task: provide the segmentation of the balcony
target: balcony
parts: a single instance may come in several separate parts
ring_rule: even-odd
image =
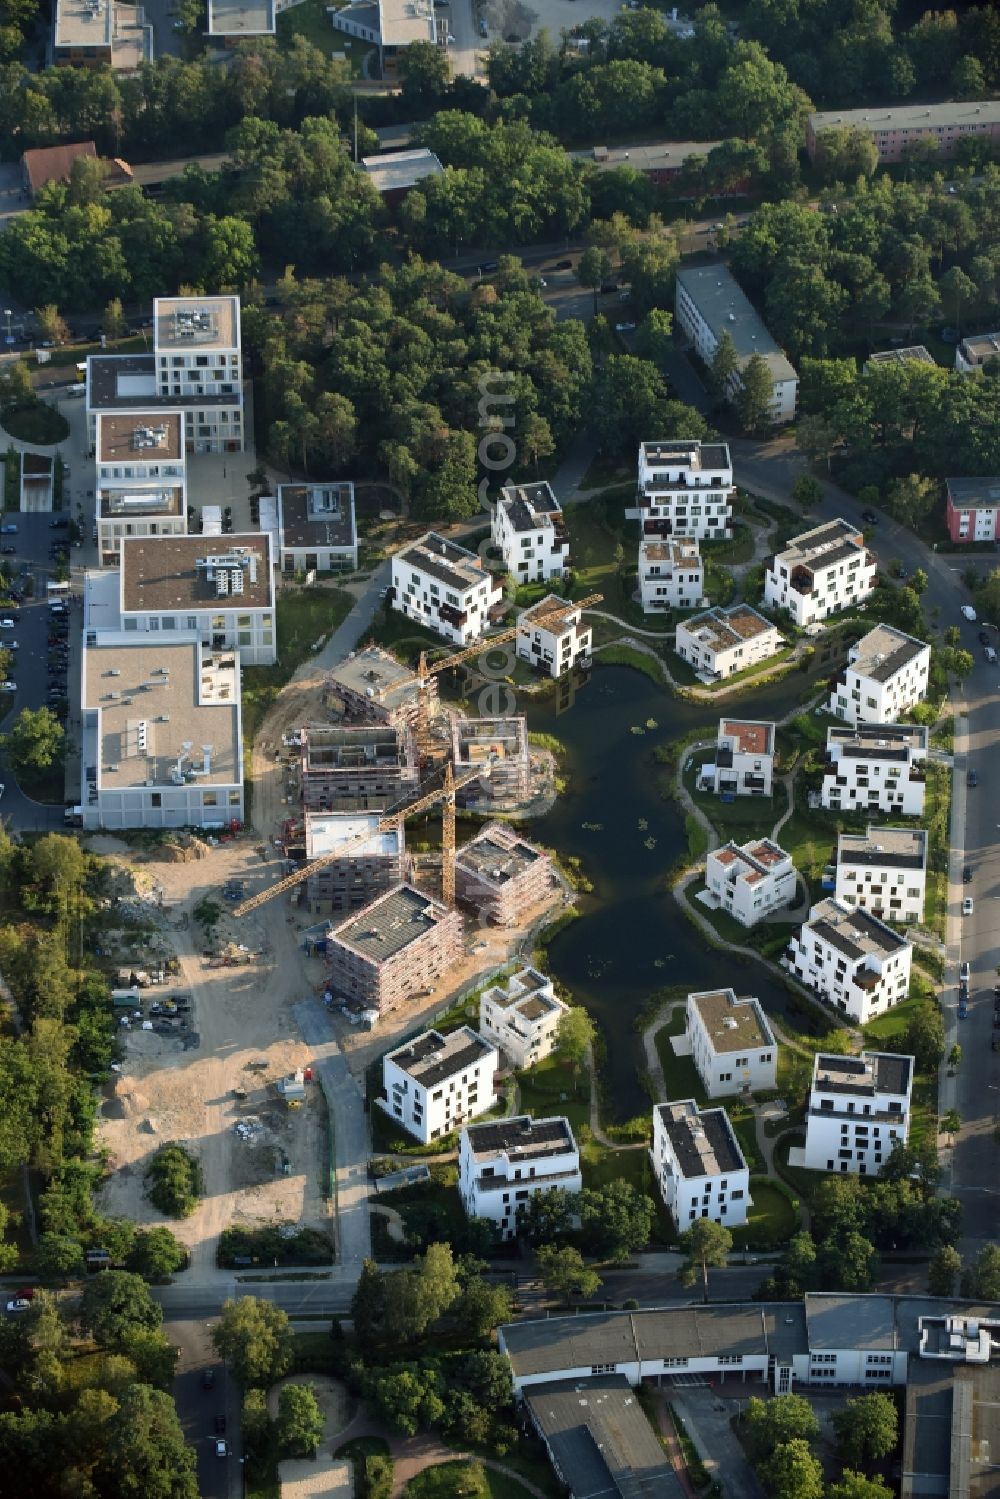
[[[670,537],[673,531],[673,524],[670,520],[663,518],[652,520],[644,520],[643,525],[643,536],[652,537],[663,539]]]
[[[811,595],[814,591],[814,576],[808,569],[797,568],[792,571],[789,582],[790,587],[795,591],[803,595]]]
[[[439,606],[438,613],[441,621],[457,629],[463,629],[468,619],[468,613],[457,609],[447,603],[443,603]]]
[[[909,769],[908,778],[908,782],[923,784],[926,780],[926,773],[924,767],[920,766],[914,766]]]

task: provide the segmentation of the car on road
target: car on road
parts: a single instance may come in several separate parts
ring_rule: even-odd
[[[967,621],[973,623],[977,622],[977,615],[975,609],[970,605],[963,605],[960,612]]]
[[[963,916],[972,916],[974,909],[974,904],[973,899],[970,895],[964,898],[962,906],[962,912]]]
[[[959,971],[959,981],[967,984],[970,980],[971,974],[970,963],[966,960],[961,963]]]
[[[962,1020],[966,1019],[968,1015],[968,1004],[966,999],[960,999],[958,1006],[958,1018]]]
[[[499,268],[499,262],[495,260],[491,260],[483,263],[479,268],[480,273],[488,273],[497,271]]]
[[[975,768],[970,768],[967,772],[967,787],[974,788],[977,786],[978,780],[977,772]]]
[[[24,1297],[19,1296],[6,1302],[6,1311],[11,1314],[21,1313],[30,1309],[31,1301]]]
[[[621,333],[634,331],[636,327],[635,322],[620,322],[615,325],[615,331]]]
[[[872,509],[866,509],[862,514],[861,518],[866,524],[873,525],[878,524],[878,516]]]
[[[984,659],[989,664],[996,664],[998,658],[996,649],[990,645],[984,646]]]
[[[16,547],[11,544],[6,544],[0,547],[0,554],[7,555],[16,555]]]
[[[65,528],[69,526],[69,517],[64,515],[56,515],[49,523],[49,528],[53,530]]]
[[[568,258],[555,262],[554,269],[558,271],[573,269],[573,262]]]
[[[215,1455],[219,1458],[226,1458],[228,1455],[228,1446],[226,1440],[222,1438],[215,1439]]]
[[[6,616],[0,619],[0,629],[13,629],[15,626],[15,620],[9,616]]]
[[[202,1388],[207,1390],[214,1387],[215,1379],[215,1369],[210,1367],[203,1370],[201,1380]]]
[[[0,535],[18,535],[18,525],[11,523],[0,525]]]
[[[988,645],[992,643],[992,638],[988,631],[983,629],[978,632],[978,639],[981,644]]]
[[[967,884],[972,882],[973,876],[973,871],[971,866],[965,865],[963,869],[963,881]]]

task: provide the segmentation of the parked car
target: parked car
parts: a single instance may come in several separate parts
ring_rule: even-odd
[[[878,522],[878,515],[870,508],[862,512],[862,517],[863,522],[869,525],[876,525]]]
[[[558,271],[573,269],[573,262],[569,259],[563,259],[555,263],[554,269]]]
[[[959,973],[959,981],[967,983],[970,981],[971,971],[969,962],[966,960],[960,964]]]
[[[984,659],[989,664],[996,664],[998,658],[997,651],[993,646],[988,645],[984,647]]]
[[[18,528],[17,524],[11,523],[6,523],[0,526],[0,535],[18,535]]]
[[[0,617],[0,629],[13,629],[15,626],[15,622],[13,618],[9,616]]]
[[[218,1438],[215,1442],[215,1455],[219,1458],[226,1458],[228,1455],[228,1445],[224,1438]]]
[[[21,1313],[30,1309],[31,1304],[30,1300],[24,1297],[19,1296],[6,1302],[6,1311],[12,1314]]]
[[[963,879],[964,883],[971,883],[973,878],[973,871],[971,866],[965,864],[963,871]]]
[[[0,683],[0,691],[7,692],[14,692],[17,690],[16,683],[11,680],[2,680]]]
[[[0,547],[0,553],[7,555],[16,555],[16,547],[10,544],[6,544]]]
[[[968,896],[963,899],[962,912],[963,916],[970,916],[973,914],[974,906],[973,898]]]
[[[973,788],[977,786],[978,782],[977,772],[975,768],[970,768],[967,772],[967,786]]]
[[[966,1000],[960,1000],[958,1007],[958,1018],[962,1020],[966,1019],[968,1015],[968,1004]]]
[[[977,615],[975,609],[970,605],[963,605],[960,612],[967,621],[974,623],[977,621]]]
[[[635,322],[623,322],[615,324],[615,331],[620,333],[634,331],[636,327]]]

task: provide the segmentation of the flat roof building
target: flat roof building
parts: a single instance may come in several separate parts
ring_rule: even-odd
[[[378,896],[399,885],[409,877],[411,862],[405,854],[405,826],[382,828],[380,814],[376,812],[314,812],[306,810],[304,818],[304,848],[307,863],[336,854],[342,846],[344,855],[312,871],[305,883],[305,895],[309,911],[315,915],[345,912],[365,907]]]
[[[774,624],[746,603],[726,608],[713,608],[678,622],[675,640],[675,651],[702,679],[721,680],[761,663],[777,653],[785,642]]]
[[[395,77],[400,52],[416,41],[442,46],[445,33],[439,31],[436,13],[430,0],[351,0],[343,8],[329,11],[333,28],[375,45],[378,52],[379,73],[383,77]]]
[[[550,1054],[557,1040],[559,1024],[568,1007],[553,994],[553,983],[536,969],[527,967],[510,976],[505,983],[498,983],[483,991],[480,997],[480,1029],[510,1060],[518,1071],[533,1066]]]
[[[849,648],[847,664],[835,680],[828,705],[831,714],[851,724],[863,722],[878,724],[894,722],[927,696],[930,664],[930,645],[887,624],[879,624]]]
[[[928,840],[926,830],[870,825],[866,833],[842,832],[838,834],[835,896],[845,904],[861,908],[885,921],[901,924],[922,921],[926,887]]]
[[[504,486],[491,514],[491,539],[502,555],[505,567],[519,585],[562,577],[569,565],[569,542],[560,505],[548,481],[536,483]]]
[[[796,871],[790,855],[770,839],[755,839],[741,846],[732,841],[707,853],[705,892],[698,897],[714,909],[720,909],[746,927],[754,926],[767,917],[794,904],[796,892]]]
[[[330,990],[383,1014],[432,989],[445,972],[461,960],[463,923],[461,914],[410,885],[403,884],[384,894],[340,925],[327,938]]]
[[[446,1035],[430,1029],[383,1056],[383,1090],[377,1101],[387,1115],[425,1144],[446,1136],[468,1120],[490,1110],[496,1102],[495,1080],[498,1064],[497,1047],[466,1025]]]
[[[411,732],[406,725],[305,726],[300,732],[300,781],[304,808],[315,811],[385,810],[416,790],[418,779],[417,761]]]
[[[444,168],[435,153],[425,147],[385,152],[378,155],[362,157],[360,165],[370,182],[390,206],[400,202],[412,188],[430,177],[443,175]]]
[[[903,161],[906,148],[917,140],[928,139],[937,143],[941,157],[947,159],[954,155],[960,140],[969,136],[984,136],[992,142],[1000,141],[1000,100],[966,100],[931,104],[921,102],[816,112],[808,116],[806,144],[811,159],[816,156],[817,138],[826,129],[857,129],[869,135],[877,146],[880,163]]]
[[[216,39],[220,38],[229,43],[253,36],[274,35],[276,30],[276,0],[207,0],[207,36]]]
[[[821,806],[831,810],[858,811],[879,811],[917,817],[923,812],[928,741],[928,728],[921,726],[896,723],[860,723],[850,726],[832,725],[827,732],[826,759],[821,791]]]
[[[895,348],[870,354],[865,365],[866,372],[873,366],[919,364],[930,365],[936,367],[936,362],[925,346],[921,345]]]
[[[877,572],[877,557],[867,549],[863,533],[848,521],[838,518],[815,527],[795,538],[783,549],[765,562],[764,605],[776,609],[786,609],[797,624],[804,627],[819,623],[836,612],[864,601],[874,589]]]
[[[582,609],[551,592],[537,603],[521,611],[518,617],[519,632],[516,638],[516,654],[542,673],[557,678],[570,672],[577,666],[586,667],[590,661],[592,645],[592,629],[583,622]]]
[[[121,544],[125,537],[183,535],[187,534],[187,486],[183,412],[176,410],[136,411],[108,410],[97,415],[95,457],[95,515],[99,556],[102,566],[113,567],[120,562]]]
[[[726,1112],[723,1108],[700,1109],[693,1099],[657,1105],[654,1109],[651,1160],[663,1202],[681,1234],[698,1218],[710,1218],[731,1228],[744,1225],[751,1204],[748,1167]]]
[[[815,904],[797,939],[792,939],[781,962],[801,981],[855,1021],[864,1024],[875,1015],[904,1000],[908,994],[912,956],[912,944],[871,913],[833,898]]]
[[[687,998],[686,1028],[693,1061],[710,1098],[729,1096],[748,1091],[766,1091],[775,1087],[778,1047],[763,1009],[756,998],[738,998],[731,988],[689,994]]]
[[[310,571],[331,572],[356,570],[358,557],[354,485],[347,481],[323,484],[284,484],[277,487],[278,561],[282,572]]]
[[[413,670],[377,646],[369,646],[351,653],[329,672],[328,695],[341,710],[347,723],[403,725],[413,723],[417,716],[421,691],[426,696],[432,711],[437,701],[437,679],[432,675],[422,690]]]
[[[773,722],[724,718],[720,721],[714,761],[699,768],[699,785],[723,797],[746,795],[769,796],[772,790],[775,728]]]
[[[466,1127],[461,1130],[459,1146],[459,1192],[468,1218],[485,1218],[494,1223],[502,1240],[516,1237],[518,1214],[532,1195],[556,1188],[575,1194],[582,1188],[578,1147],[566,1117],[534,1118],[524,1115]]]
[[[795,415],[798,381],[797,373],[727,267],[721,264],[714,264],[677,270],[675,308],[679,324],[693,341],[700,357],[709,365],[723,333],[728,331],[736,352],[739,367],[726,388],[731,400],[741,385],[742,371],[755,354],[764,359],[773,380],[773,395],[770,410],[771,420],[776,424],[791,421]]]
[[[572,1499],[610,1499],[614,1496],[625,1496],[629,1499],[682,1499],[687,1491],[665,1457],[661,1444],[624,1375],[606,1375],[581,1381],[571,1380],[535,1385],[525,1396],[525,1404],[533,1426],[546,1447],[552,1467]]]
[[[467,645],[484,634],[490,623],[490,610],[502,603],[502,589],[499,579],[485,569],[478,555],[432,531],[395,554],[392,559],[392,582],[389,594],[391,607],[459,646]]]
[[[478,835],[458,850],[455,863],[456,897],[499,926],[513,926],[551,892],[553,881],[552,863],[549,855],[536,848],[507,825],[494,823],[485,826]]]
[[[531,797],[531,760],[526,719],[523,715],[507,718],[466,718],[455,715],[452,719],[452,757],[456,771],[482,766],[484,775],[465,784],[458,796],[464,805],[481,804],[489,807],[518,806]]]
[[[914,1058],[908,1055],[864,1051],[858,1057],[816,1053],[806,1116],[806,1141],[797,1164],[809,1169],[841,1174],[877,1175],[894,1149],[907,1145]]]
[[[1000,476],[994,475],[976,478],[962,477],[946,477],[946,522],[951,540],[955,542],[988,542],[1000,539]]]
[[[107,66],[119,72],[134,71],[141,63],[153,61],[153,28],[146,24],[142,6],[118,3],[114,0],[56,0],[53,27],[53,62],[57,65]]]
[[[956,347],[955,364],[956,371],[963,374],[969,374],[980,369],[990,361],[1000,359],[1000,332],[989,333],[965,336]]]

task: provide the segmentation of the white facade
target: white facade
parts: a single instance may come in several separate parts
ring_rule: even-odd
[[[928,740],[927,727],[883,722],[877,725],[860,724],[851,729],[834,726],[828,730],[826,769],[822,780],[821,805],[830,810],[881,812],[906,816],[921,816],[924,810],[925,774]]]
[[[195,452],[243,451],[243,391],[239,297],[231,296],[154,298],[154,350],[157,392],[161,398],[178,399],[184,403],[188,441]]]
[[[489,610],[503,600],[500,582],[483,568],[481,560],[477,555],[433,532],[429,532],[392,558],[391,604],[394,609],[459,646],[464,646],[481,637],[489,625]]]
[[[185,535],[187,531],[187,496],[184,418],[182,411],[161,410],[129,412],[100,412],[96,419],[95,480],[95,514],[99,555],[102,565],[113,566],[119,559],[122,538],[133,536]]]
[[[875,1052],[862,1052],[859,1057],[816,1054],[807,1112],[803,1166],[810,1170],[876,1176],[894,1148],[906,1146],[909,1131],[913,1060],[912,1056]]]
[[[780,650],[784,642],[776,626],[748,605],[740,604],[727,609],[714,608],[678,623],[674,649],[700,676],[720,680],[752,667],[770,658]]]
[[[762,721],[723,719],[720,723],[714,761],[699,768],[699,785],[722,796],[740,796],[745,795],[770,796],[772,791],[774,751],[774,723]]]
[[[467,1217],[487,1219],[496,1225],[502,1240],[516,1237],[518,1211],[534,1194],[558,1188],[576,1194],[582,1187],[578,1149],[568,1121],[563,1117],[540,1119],[520,1116],[485,1124],[467,1126],[461,1130],[459,1150],[459,1191]]]
[[[737,358],[737,368],[727,385],[728,398],[733,401],[741,388],[743,368],[756,354],[764,359],[772,379],[772,396],[769,408],[770,422],[781,425],[794,419],[798,386],[797,373],[726,266],[718,263],[708,265],[678,270],[675,283],[675,314],[680,327],[692,341],[700,358],[709,367],[724,332],[729,332]]]
[[[561,507],[548,482],[504,487],[492,513],[491,534],[493,544],[500,552],[507,570],[518,584],[561,578],[569,566],[569,543],[564,524]]]
[[[663,539],[644,536],[640,542],[638,571],[642,608],[648,614],[667,610],[696,608],[702,601],[704,592],[704,566],[696,539],[681,537]]]
[[[692,1099],[657,1105],[653,1112],[653,1137],[651,1157],[661,1196],[680,1234],[699,1218],[710,1218],[730,1228],[745,1225],[750,1205],[749,1170],[724,1108],[700,1110]]]
[[[286,484],[277,486],[275,501],[278,564],[282,573],[343,572],[357,570],[358,558],[354,485],[349,482],[332,482],[323,484]],[[262,506],[261,517],[263,529],[264,510]]]
[[[559,1024],[568,1007],[554,995],[552,981],[533,968],[528,967],[514,974],[505,982],[485,990],[480,997],[480,1033],[503,1052],[517,1071],[529,1068],[550,1055],[557,1041]]]
[[[712,1098],[735,1095],[746,1092],[765,1092],[775,1089],[778,1047],[761,1005],[756,998],[738,998],[732,988],[688,994],[686,1010],[686,1026],[691,1056],[707,1093]]]
[[[383,1056],[383,1096],[378,1101],[386,1114],[425,1144],[449,1134],[464,1122],[491,1109],[496,1102],[494,1082],[499,1060],[495,1046],[467,1026],[445,1036],[431,1029]]]
[[[807,627],[866,599],[874,589],[877,571],[877,558],[866,548],[862,532],[842,518],[817,527],[799,536],[765,565],[764,603],[766,607],[787,609],[798,626]]]
[[[543,670],[552,677],[558,677],[571,670],[578,664],[585,665],[589,662],[592,644],[592,630],[582,622],[582,611],[554,594],[550,594],[536,604],[521,612],[518,619],[519,632],[516,638],[516,654],[530,664]]]
[[[1000,332],[965,336],[956,348],[954,369],[959,373],[965,375],[975,372],[991,361],[1000,359]]]
[[[930,646],[888,625],[880,624],[849,648],[847,665],[832,689],[828,712],[850,724],[867,723],[881,724],[894,722],[927,696],[930,660]]]
[[[866,834],[839,833],[837,847],[836,898],[846,905],[859,907],[885,921],[899,924],[922,921],[926,886],[927,834],[923,829],[913,829],[869,826]]]
[[[663,539],[670,536],[720,540],[731,536],[732,503],[734,494],[732,465],[728,445],[724,443],[704,443],[694,440],[642,442],[639,450],[636,504],[625,511],[626,517],[639,520],[643,537]]]
[[[794,900],[796,892],[796,871],[790,855],[768,839],[752,840],[741,846],[732,841],[708,854],[706,864],[706,888],[717,900],[719,908],[747,927],[754,926],[772,912],[781,910]]]
[[[782,962],[797,978],[853,1020],[862,1024],[904,1000],[908,994],[913,946],[877,918],[863,910],[847,906],[834,899],[827,899],[814,906],[797,939],[793,938]]]

